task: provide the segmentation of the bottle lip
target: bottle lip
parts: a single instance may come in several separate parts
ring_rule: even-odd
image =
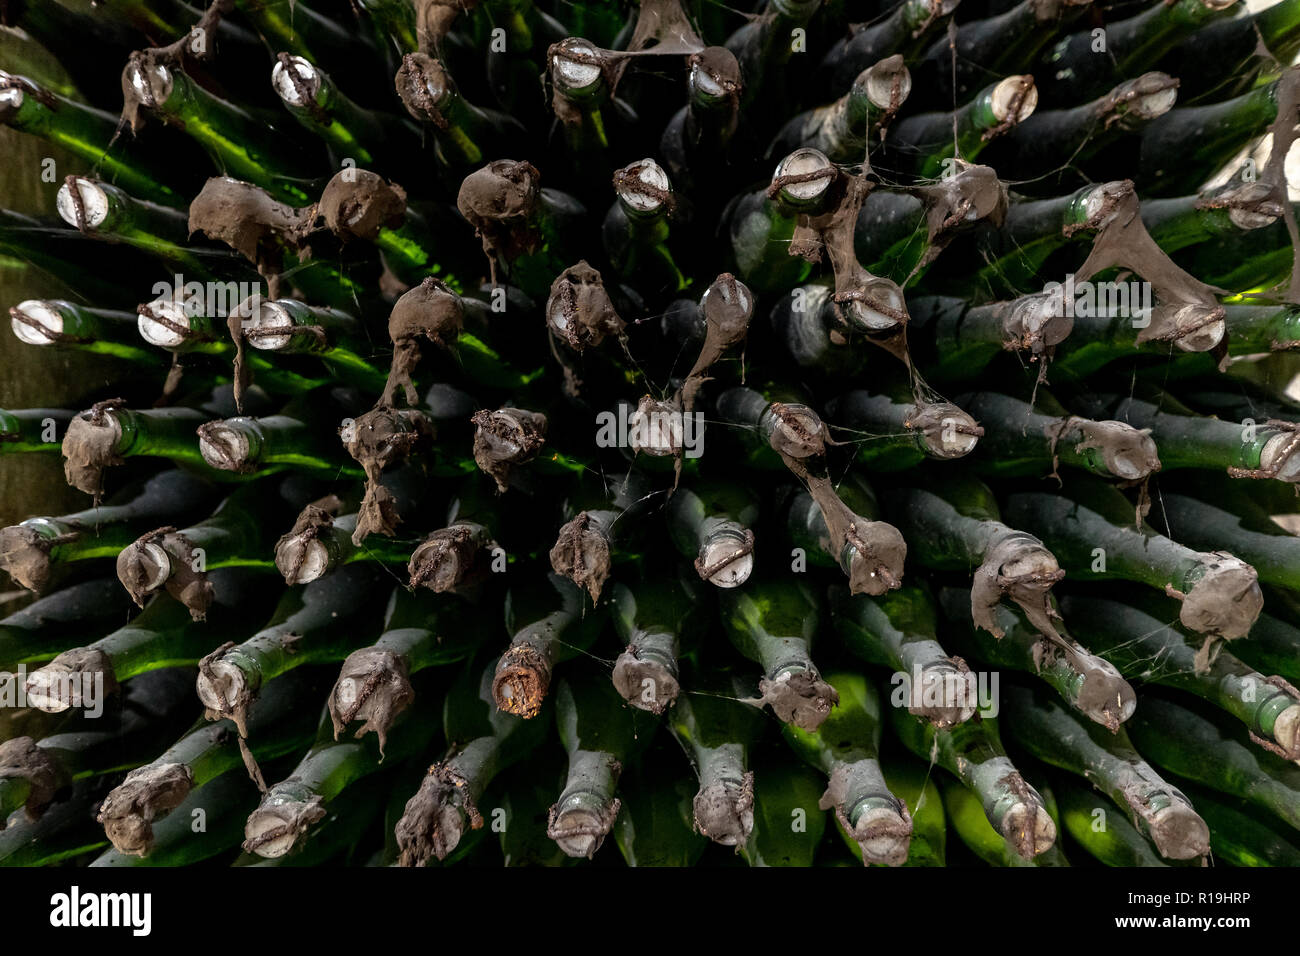
[[[583,93],[594,89],[603,81],[603,73],[599,64],[584,62],[565,55],[567,53],[576,54],[584,59],[588,58],[597,59],[601,57],[600,49],[588,41],[579,38],[569,37],[559,43],[556,52],[551,55],[551,70],[552,80],[566,93]]]
[[[174,77],[169,67],[162,63],[153,63],[148,70],[143,63],[133,59],[126,66],[126,77],[132,90],[141,103],[147,107],[163,106],[170,97],[174,88]]]
[[[279,97],[287,104],[294,107],[305,107],[314,101],[322,85],[322,79],[320,71],[306,59],[300,56],[286,54],[273,67],[271,77],[272,86]],[[297,78],[297,82],[288,70],[292,69]]]
[[[200,452],[206,463],[215,468],[231,471],[238,470],[248,463],[252,450],[249,436],[238,425],[252,420],[247,418],[236,418],[211,422],[199,430],[199,446]]]
[[[272,300],[267,300],[256,294],[240,304],[239,309],[243,317],[241,325],[245,339],[256,349],[266,351],[275,351],[285,349],[293,337],[294,321],[288,310],[281,304]]]
[[[28,299],[11,308],[11,327],[15,337],[25,344],[39,346],[53,345],[64,332],[64,317],[56,305],[50,300]],[[30,321],[20,320],[20,315]],[[39,324],[33,326],[29,321]]]
[[[14,85],[6,85],[0,88],[0,114],[6,111],[15,112],[23,106],[26,96],[24,89],[15,83]],[[14,75],[4,71],[0,71],[0,84],[11,82],[18,79]]]
[[[1189,352],[1205,352],[1217,347],[1227,333],[1224,309],[1220,306],[1194,303],[1179,306],[1173,314],[1173,325],[1178,334],[1173,343],[1181,350]]]
[[[654,214],[666,207],[666,200],[652,193],[671,194],[671,183],[665,171],[652,159],[648,158],[623,168],[615,174],[616,192],[619,199],[630,212],[642,214]],[[643,191],[635,187],[639,183],[651,188],[650,191]]]
[[[749,538],[742,532],[732,528],[722,528],[711,534],[701,547],[698,554],[697,567],[710,568],[725,560],[728,556],[733,555],[749,544]],[[706,581],[720,588],[731,589],[743,585],[751,576],[753,569],[753,555],[752,548],[719,568]]]
[[[110,203],[107,192],[100,183],[86,177],[73,177],[70,184],[66,179],[60,186],[56,195],[56,210],[61,219],[69,225],[79,228],[98,229],[108,219]],[[75,198],[72,193],[72,184],[78,190]]]
[[[864,92],[868,100],[876,107],[883,110],[900,104],[909,97],[912,86],[912,78],[901,54],[895,54],[870,66],[861,73],[854,85],[854,89]],[[898,82],[897,105],[894,100],[894,86]]]
[[[824,153],[809,147],[802,147],[785,156],[777,165],[773,174],[773,184],[787,177],[814,176],[801,182],[783,183],[780,187],[780,196],[787,201],[797,205],[814,204],[825,195],[836,176],[835,166]]]
[[[149,344],[163,348],[177,348],[185,342],[185,335],[156,320],[156,316],[193,331],[191,317],[184,305],[169,295],[163,295],[138,308],[137,329],[142,338]]]
[[[1021,123],[1028,119],[1035,111],[1040,95],[1031,75],[1012,75],[1004,78],[994,85],[989,96],[990,109],[998,123]]]
[[[868,333],[879,334],[899,327],[904,322],[899,318],[906,315],[906,303],[901,289],[891,280],[879,277],[861,283],[849,295],[846,306],[842,310],[852,325]]]
[[[1300,481],[1300,456],[1293,447],[1294,435],[1289,432],[1281,432],[1268,439],[1260,453],[1260,469],[1269,472],[1278,480],[1294,483]]]

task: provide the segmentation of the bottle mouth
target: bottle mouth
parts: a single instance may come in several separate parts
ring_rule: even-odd
[[[290,342],[293,336],[294,322],[287,309],[277,302],[263,299],[258,295],[254,295],[239,305],[237,314],[242,316],[241,325],[244,337],[257,350],[272,351],[284,349]]]
[[[673,456],[681,453],[684,446],[684,420],[682,412],[674,403],[659,401],[646,395],[628,419],[629,442],[634,452],[642,453],[657,457]]]
[[[249,692],[244,672],[234,664],[225,660],[216,660],[209,665],[210,674],[201,671],[196,680],[196,693],[201,703],[210,711],[224,714],[237,705]],[[223,689],[218,691],[218,682]]]
[[[1055,842],[1057,833],[1055,824],[1046,810],[1038,800],[1028,802],[1016,802],[1002,815],[1000,828],[1003,836],[1022,858],[1030,859],[1050,849]]]
[[[141,103],[147,107],[161,106],[169,99],[174,88],[174,78],[169,67],[158,62],[147,67],[141,62],[133,61],[127,64],[127,80],[132,90]]]
[[[644,214],[653,214],[661,210],[666,204],[663,195],[671,192],[671,184],[665,171],[651,159],[645,159],[639,162],[629,165],[615,174],[615,180],[618,185],[616,190],[618,198],[632,212]],[[639,189],[638,184],[649,188]]]
[[[891,280],[880,278],[864,284],[852,298],[846,311],[853,325],[868,333],[879,333],[892,330],[902,325],[903,321],[900,316],[906,316],[906,305],[902,290]]]
[[[729,529],[724,529],[714,534],[701,546],[696,566],[703,569],[715,569],[705,580],[716,587],[730,589],[742,586],[752,574],[754,561],[751,543],[745,534]]]
[[[302,107],[314,103],[321,87],[321,77],[317,68],[301,56],[287,55],[278,61],[273,68],[271,80],[274,90],[285,103],[292,107]]]
[[[743,283],[733,277],[727,276],[718,279],[705,290],[700,301],[701,312],[707,314],[712,301],[711,297],[715,296],[729,311],[736,313],[737,320],[747,321],[752,315],[754,301],[751,293]]]
[[[1236,228],[1248,231],[1266,227],[1274,223],[1282,216],[1284,211],[1280,205],[1271,198],[1272,190],[1267,184],[1257,182],[1242,185],[1219,195],[1218,199],[1226,203],[1229,220]]]
[[[1118,478],[1129,481],[1137,480],[1147,476],[1152,470],[1148,463],[1156,452],[1155,443],[1150,440],[1149,436],[1143,436],[1143,440],[1135,446],[1114,452],[1106,456],[1106,463],[1109,470]]]
[[[7,118],[7,115],[18,111],[25,101],[25,91],[17,85],[7,85],[0,89],[0,119]],[[13,75],[0,70],[0,84],[8,83],[13,81]]]
[[[548,829],[552,838],[566,855],[575,858],[591,858],[601,845],[613,822],[612,809],[601,795],[584,791],[569,794],[553,808],[553,822]]]
[[[867,98],[875,106],[883,110],[896,107],[909,97],[912,86],[912,78],[901,54],[895,54],[864,70],[855,86],[864,87]]]
[[[1156,72],[1149,72],[1126,84],[1126,93],[1130,95],[1125,104],[1125,113],[1143,120],[1154,119],[1169,111],[1176,103],[1178,94],[1178,81],[1164,73]]]
[[[49,300],[26,300],[11,309],[11,326],[14,336],[25,344],[39,346],[54,344],[64,331],[64,318],[57,306]]]
[[[1052,347],[1066,340],[1073,328],[1073,317],[1065,314],[1062,289],[1062,295],[1043,293],[1023,297],[1017,303],[1007,325],[1010,333],[1024,347]]]
[[[919,428],[930,456],[940,459],[953,459],[963,457],[971,453],[977,446],[982,430],[968,413],[950,403],[937,403],[923,407],[914,420],[909,418],[909,427]]]
[[[192,331],[193,327],[190,316],[183,305],[170,296],[162,296],[146,304],[138,309],[137,328],[140,335],[148,343],[154,346],[164,348],[175,348],[181,346],[186,340],[186,336],[158,320],[162,319]]]
[[[74,177],[71,183],[66,181],[59,187],[56,197],[56,209],[60,218],[69,225],[79,228],[97,229],[106,221],[109,211],[109,201],[105,191],[97,182],[81,177]],[[77,192],[75,198],[72,192],[74,186]]]
[[[698,63],[692,65],[688,80],[691,89],[697,94],[710,99],[724,99],[727,95],[727,90],[712,74]]]
[[[1016,552],[1012,558],[1001,565],[998,572],[1002,576],[1014,580],[1023,586],[1028,586],[1035,578],[1043,583],[1038,588],[1045,592],[1051,588],[1060,573],[1059,563],[1053,554],[1043,546],[1037,544],[1027,545]]]
[[[287,585],[306,584],[319,579],[330,569],[330,553],[328,547],[315,537],[295,536],[277,545],[275,552],[275,563],[277,568],[284,577]]]
[[[796,205],[813,204],[826,193],[835,175],[835,167],[826,155],[813,148],[803,147],[789,154],[778,163],[773,175],[773,183],[786,178],[812,176],[808,179],[780,184],[780,194],[783,199]]]
[[[1004,78],[995,85],[990,97],[990,107],[994,116],[999,123],[1017,124],[1026,121],[1034,112],[1038,102],[1038,91],[1031,75],[1015,75]]]
[[[601,59],[601,50],[586,41],[574,37],[560,42],[560,48],[551,58],[551,73],[553,82],[565,92],[571,94],[593,93],[602,83],[603,75],[600,64],[586,61]]]
[[[1282,432],[1271,437],[1265,444],[1260,455],[1260,469],[1270,473],[1278,480],[1293,483],[1300,482],[1300,448],[1295,447],[1295,435],[1289,432]]]
[[[1122,205],[1120,201],[1132,188],[1126,183],[1117,181],[1102,184],[1089,188],[1081,200],[1084,223],[1088,229],[1100,230],[1115,220],[1119,214]]]
[[[1200,304],[1188,304],[1178,308],[1174,313],[1173,322],[1175,329],[1181,331],[1173,341],[1179,349],[1189,352],[1206,352],[1218,346],[1226,334],[1226,323],[1222,306],[1208,306]]]
[[[249,419],[232,419],[224,421],[215,421],[201,427],[199,433],[199,446],[201,454],[207,464],[220,470],[237,471],[248,461],[251,455],[251,444],[247,434],[235,424]]]

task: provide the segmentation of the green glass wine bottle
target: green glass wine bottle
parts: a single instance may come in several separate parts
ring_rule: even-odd
[[[585,609],[582,592],[565,577],[551,573],[542,581],[533,580],[511,587],[505,602],[506,628],[512,636],[509,645],[496,665],[492,691],[496,706],[504,712],[526,718],[536,717],[547,697],[556,665],[580,653],[592,644],[606,622],[603,607]]]
[[[568,753],[568,769],[563,788],[549,814],[547,833],[569,857],[591,859],[610,832],[622,804],[616,795],[622,768],[648,743],[656,724],[644,722],[638,727],[635,714],[600,674],[582,674],[562,679],[556,691],[556,716],[560,739]]]
[[[924,91],[926,106],[967,102],[989,78],[1032,69],[1040,53],[1056,36],[1091,10],[1091,0],[1023,0],[1004,12],[960,24],[952,37],[941,37],[930,46],[916,67],[918,91]]]
[[[908,64],[916,62],[936,37],[946,30],[960,0],[906,0],[885,11],[873,22],[850,25],[848,35],[836,43],[822,60],[818,69],[823,99],[829,99],[850,86],[861,72],[885,58],[899,53]]]
[[[1217,95],[1232,97],[1260,84],[1259,80],[1273,77],[1292,62],[1300,51],[1300,4],[1294,0],[1281,0],[1243,15],[1217,21],[1194,32],[1167,55],[1166,63],[1170,74],[1180,78],[1180,89],[1186,98],[1213,92]],[[1222,69],[1209,70],[1204,67],[1210,63],[1222,65]]]
[[[870,663],[893,668],[891,706],[904,706],[914,715],[940,727],[954,726],[973,717],[978,701],[974,677],[961,659],[950,656],[938,641],[936,616],[932,598],[924,586],[910,585],[883,596],[849,595],[838,588],[831,592],[832,620],[837,633],[850,653]]]
[[[1174,109],[1147,126],[1142,132],[1138,179],[1143,188],[1143,195],[1177,195],[1197,190],[1207,177],[1206,171],[1219,168],[1236,154],[1241,144],[1265,132],[1293,96],[1300,73],[1290,71],[1279,79],[1229,100],[1205,105],[1189,105]]]
[[[888,168],[911,172],[921,179],[934,179],[951,172],[957,158],[973,163],[989,142],[1032,116],[1037,106],[1038,94],[1032,75],[1019,74],[1006,77],[978,92],[960,108],[951,112],[935,112],[916,114],[901,120],[891,128],[881,164]]]
[[[473,630],[454,627],[456,616],[474,611],[476,606],[456,596],[413,593],[400,588],[394,591],[388,604],[381,636],[373,645],[353,652],[345,659],[327,700],[336,738],[354,721],[364,721],[354,736],[359,737],[373,731],[379,738],[381,750],[395,719],[408,708],[415,694],[410,678],[424,670],[458,662],[475,654],[483,636]]]
[[[897,516],[899,526],[909,544],[909,555],[925,568],[973,573],[971,608],[974,624],[1000,638],[1001,634],[993,612],[1004,596],[1024,609],[1033,625],[1048,634],[1054,631],[1048,592],[1065,575],[1055,556],[1043,542],[1008,515],[1005,524],[992,491],[978,479],[946,469],[939,475],[912,475],[908,487],[893,488],[882,496],[888,514]]]
[[[1182,41],[1206,24],[1232,15],[1237,0],[1177,0],[1173,3],[1152,4],[1136,15],[1107,24],[1104,31],[1104,55],[1097,52],[1097,38],[1093,29],[1084,29],[1061,38],[1043,57],[1043,75],[1052,79],[1052,102],[1098,95],[1119,79],[1132,76],[1154,65],[1162,55],[1177,48]]]
[[[693,690],[678,697],[668,714],[668,727],[688,755],[698,780],[698,789],[692,801],[692,821],[695,831],[723,846],[745,846],[753,829],[754,776],[749,767],[749,752],[762,735],[763,719],[759,711],[736,696],[739,690],[737,682],[730,680],[715,681],[712,687],[693,673],[689,682]]]
[[[1214,713],[1214,709],[1187,696],[1176,697],[1149,689],[1128,728],[1137,750],[1162,769],[1249,804],[1252,815],[1270,822],[1276,819],[1292,836],[1300,827],[1300,769],[1293,763],[1265,751],[1248,740],[1249,732],[1226,715]]]
[[[881,732],[881,704],[875,688],[867,679],[853,672],[838,672],[828,675],[827,683],[835,689],[839,700],[835,710],[814,733],[787,724],[782,730],[787,740],[804,760],[828,776],[829,783],[821,804],[834,811],[839,826],[859,844],[863,864],[902,865],[908,858],[913,824],[907,806],[889,790],[879,759]]]
[[[56,193],[56,210],[63,221],[89,236],[123,243],[150,254],[174,270],[199,279],[213,278],[218,275],[249,274],[229,252],[187,247],[188,227],[186,215],[177,209],[134,198],[126,191],[110,183],[85,177],[69,176]]]
[[[425,54],[413,53],[406,55],[397,77],[397,89],[408,111],[415,119],[432,125],[438,160],[448,174],[465,173],[482,165],[488,157],[502,154],[517,146],[527,135],[523,125],[511,115],[483,108],[466,99],[443,64]]]
[[[1140,390],[1134,395],[1095,393],[1073,395],[1070,402],[1088,413],[1099,412],[1149,432],[1158,449],[1163,470],[1199,469],[1224,471],[1236,478],[1275,479],[1290,482],[1300,481],[1300,455],[1295,454],[1290,426],[1286,424],[1232,422],[1197,414],[1169,393],[1152,388]]]
[[[899,471],[908,469],[927,459],[951,460],[968,456],[978,447],[984,432],[973,417],[961,408],[949,402],[917,402],[904,386],[889,393],[872,395],[864,390],[850,391],[829,402],[826,407],[838,435],[837,440],[856,446],[854,460],[868,469],[880,471]]]
[[[324,70],[302,56],[280,52],[271,74],[271,86],[287,110],[299,124],[326,144],[337,164],[349,159],[354,166],[365,167],[380,165],[386,168],[410,169],[410,156],[418,154],[420,147],[418,135],[413,125],[388,114],[365,109],[346,96]]]
[[[59,449],[58,431],[66,431],[75,414],[67,410],[34,408],[30,409],[0,409],[0,454],[14,454],[36,452],[53,452]]]
[[[715,481],[699,481],[675,490],[667,502],[669,533],[680,553],[694,563],[695,570],[702,580],[724,589],[739,587],[747,581],[753,569],[754,534],[750,527],[759,517],[759,498],[743,484]]]
[[[48,299],[27,299],[10,308],[11,328],[15,336],[25,344],[40,347],[65,348],[113,357],[146,368],[162,370],[164,362],[156,352],[139,346],[135,334],[136,317],[128,312],[86,306],[64,300]]]
[[[991,824],[985,814],[979,798],[961,784],[944,780],[941,789],[944,810],[956,836],[972,853],[991,866],[1006,867],[1057,867],[1070,865],[1063,854],[1059,841],[1047,850],[1029,859],[1023,858]],[[1061,819],[1052,791],[1041,784],[1037,789],[1043,800],[1044,807],[1059,831]]]
[[[906,748],[923,760],[934,762],[951,774],[978,799],[987,821],[1017,855],[1028,861],[1051,849],[1056,841],[1057,829],[1040,793],[1026,781],[1006,754],[1001,742],[997,720],[969,721],[949,729],[938,729],[898,708],[890,708],[893,727]]]
[[[687,288],[690,283],[675,261],[669,247],[670,229],[667,219],[674,204],[671,184],[662,168],[650,158],[617,170],[614,174],[615,201],[602,223],[602,239],[606,254],[618,275],[627,280],[635,279],[639,291],[651,296],[677,293]]]
[[[1070,577],[1079,579],[1118,578],[1139,582],[1182,601],[1178,617],[1187,628],[1208,636],[1230,640],[1246,636],[1264,604],[1254,568],[1227,551],[1199,552],[1160,534],[1145,523],[1136,524],[1134,508],[1119,490],[1099,479],[1079,475],[1058,493],[1016,492],[1003,499],[1008,520],[1042,536]]]
[[[447,756],[433,764],[410,800],[395,830],[402,866],[423,866],[435,859],[444,861],[458,848],[468,829],[479,830],[485,823],[477,804],[490,783],[502,772],[529,756],[543,741],[547,727],[543,721],[531,721],[499,709],[494,700],[494,677],[497,661],[490,661],[484,669],[482,662],[471,662],[451,686],[445,701],[443,716],[444,735],[453,749]],[[527,826],[525,821],[512,819],[510,828]]]
[[[1161,469],[1161,460],[1152,437],[1125,421],[1095,420],[1071,415],[1046,391],[1039,388],[1034,404],[990,391],[958,396],[957,402],[981,423],[984,433],[971,462],[980,473],[1000,476],[1023,475],[1046,475],[1055,473],[1061,464],[1085,470],[1099,476],[1127,482],[1143,480]]]
[[[1116,806],[1153,842],[1162,856],[1172,859],[1190,859],[1205,856],[1209,850],[1209,830],[1188,799],[1142,758],[1123,729],[1108,732],[1090,723],[1080,722],[1046,692],[1009,687],[1003,703],[1008,716],[1000,722],[1017,745],[1038,759],[1086,779],[1109,796]]]
[[[865,162],[869,144],[873,147],[881,145],[883,133],[912,90],[912,78],[900,53],[884,58],[863,70],[852,82],[847,91],[832,103],[799,114],[787,122],[768,149],[768,155],[786,155],[800,147],[809,147],[820,151],[837,163]]]
[[[1066,158],[1072,166],[1082,166],[1106,147],[1142,130],[1174,107],[1186,75],[1149,72],[1120,83],[1103,96],[1080,105],[1051,110],[1039,110],[1012,130],[1003,143],[1006,152],[1011,154],[1007,178],[1021,182],[1020,188],[1034,190],[1034,185],[1025,181],[1045,176],[1050,184],[1058,181],[1052,174]]]
[[[782,722],[813,732],[825,721],[838,699],[835,689],[824,680],[811,657],[811,647],[822,609],[821,603],[811,586],[786,577],[757,581],[744,590],[728,589],[720,593],[723,624],[734,647],[746,658],[760,666],[759,704],[768,705]]]

